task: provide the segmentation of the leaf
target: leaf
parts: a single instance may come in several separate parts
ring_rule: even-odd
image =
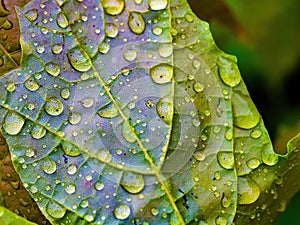
[[[35,223],[30,222],[23,218],[13,213],[5,208],[1,206],[0,207],[0,223],[6,225],[21,225],[19,224],[26,225],[34,225]]]
[[[11,152],[13,163],[22,180],[24,186],[31,194],[46,217],[54,224],[149,224],[232,224],[239,205],[255,205],[263,189],[250,174],[264,166],[275,168],[280,164],[281,157],[274,153],[262,120],[249,96],[237,66],[237,58],[224,53],[216,47],[210,34],[208,24],[196,18],[184,0],[164,1],[151,0],[147,1],[74,1],[57,0],[43,3],[33,0],[24,9],[18,8],[21,31],[22,60],[20,68],[1,78],[0,93],[0,123]]]

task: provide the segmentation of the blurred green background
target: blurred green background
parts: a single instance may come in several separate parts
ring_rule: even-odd
[[[212,33],[216,43],[223,51],[237,56],[239,67],[250,94],[254,102],[261,114],[268,130],[275,148],[278,153],[285,153],[287,141],[300,132],[300,85],[298,77],[300,76],[300,0],[295,0],[189,0],[190,5],[199,18],[209,22]],[[292,200],[286,211],[281,215],[275,225],[299,225],[300,195],[300,191]]]

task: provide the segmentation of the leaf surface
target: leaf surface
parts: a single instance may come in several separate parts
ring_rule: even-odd
[[[216,224],[220,225],[231,224],[235,216],[238,204],[247,205],[256,202],[260,195],[260,188],[254,179],[248,175],[262,164],[270,166],[277,165],[279,156],[274,153],[260,116],[250,98],[237,67],[237,59],[220,51],[215,45],[209,31],[208,24],[196,18],[184,0],[164,1],[151,0],[147,1],[95,1],[56,0],[44,2],[33,0],[24,8],[18,10],[22,36],[21,43],[23,54],[20,68],[1,78],[0,95],[0,124],[11,151],[13,163],[21,178],[24,186],[31,194],[46,217],[54,224]],[[254,147],[250,152],[248,146]]]

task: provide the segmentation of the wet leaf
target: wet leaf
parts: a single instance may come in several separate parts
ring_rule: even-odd
[[[22,225],[20,224],[27,225],[34,225],[35,223],[30,222],[27,220],[13,213],[7,209],[1,206],[0,207],[0,222],[1,224],[10,225]]]
[[[116,0],[112,1],[51,1],[42,3],[37,0],[33,0],[24,8],[18,8],[21,31],[22,59],[20,67],[2,77],[0,81],[0,120],[1,128],[9,146],[13,163],[22,180],[24,186],[35,200],[41,210],[51,223],[90,224],[232,224],[240,206],[256,205],[270,183],[266,185],[255,176],[264,167],[276,170],[287,159],[274,153],[263,122],[250,97],[238,70],[236,57],[225,54],[216,47],[210,33],[208,24],[198,19],[184,0],[162,1],[155,0],[143,1]],[[291,152],[298,150],[290,146]]]

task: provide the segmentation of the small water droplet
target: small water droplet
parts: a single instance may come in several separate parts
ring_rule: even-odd
[[[133,49],[126,49],[125,51],[124,49],[123,57],[124,55],[124,59],[130,62],[134,61],[137,57],[137,52]]]
[[[61,12],[57,14],[57,16],[56,21],[58,26],[62,28],[64,28],[68,27],[69,23],[67,18],[65,14]]]
[[[193,22],[194,20],[194,16],[192,14],[188,13],[186,14],[185,15],[185,19],[189,22]]]
[[[234,167],[234,157],[232,152],[224,152],[220,151],[222,152],[218,152],[217,156],[219,164],[224,168],[227,169],[233,169]]]
[[[15,86],[16,87],[14,82],[12,81],[8,81],[7,88],[5,89],[9,92],[13,92],[15,90]]]
[[[99,181],[94,184],[94,188],[99,191],[103,190],[104,188],[104,183]]]
[[[117,37],[119,31],[118,30],[117,26],[115,24],[109,23],[107,25],[106,23],[105,33],[107,37],[113,38]]]
[[[167,43],[165,44],[160,44],[158,51],[161,57],[165,58],[171,56],[173,52],[173,49],[171,44]]]
[[[98,110],[98,115],[103,118],[113,118],[119,115],[119,111],[118,110],[114,105],[115,104],[110,104],[109,106],[105,107],[102,109],[101,108],[99,112]]]
[[[88,222],[92,222],[94,220],[94,216],[91,214],[86,214],[84,217],[84,219]]]
[[[75,157],[76,156],[80,155],[81,153],[80,149],[72,144],[67,142],[62,142],[62,146],[63,150],[66,155]]]
[[[206,157],[204,153],[205,152],[196,151],[193,156],[194,156],[194,158],[198,161],[203,161]]]
[[[80,203],[80,207],[85,208],[86,208],[90,205],[89,204],[88,200],[82,200]]]
[[[70,92],[69,88],[63,88],[62,90],[61,88],[60,95],[61,97],[66,100],[67,99],[70,97]]]
[[[266,145],[262,146],[262,161],[267,165],[272,166],[276,165],[279,159],[277,154],[274,151],[271,144]]]
[[[197,82],[193,84],[195,85],[193,87],[196,92],[198,92],[198,93],[203,91],[204,89],[204,85],[200,84],[202,83]]]
[[[159,84],[163,84],[166,83],[171,82],[171,81],[173,77],[173,68],[171,65],[165,64],[160,64],[150,69],[150,74],[153,81]]]
[[[65,191],[69,194],[74,194],[76,190],[76,186],[73,184],[69,184],[65,186]]]
[[[158,114],[163,121],[168,124],[171,124],[173,117],[174,112],[173,103],[172,99],[167,97],[164,97],[163,99],[162,97],[156,105],[156,109]]]
[[[158,36],[159,35],[163,32],[163,31],[162,27],[158,26],[155,26],[155,28],[154,26],[152,30],[153,34],[154,34]]]
[[[49,202],[46,208],[47,213],[52,217],[58,219],[63,218],[66,212],[66,208],[62,206],[57,204],[54,202]]]
[[[56,64],[52,62],[50,62],[46,64],[45,67],[46,72],[47,72],[51,75],[55,77],[59,75],[61,70],[60,71],[60,67]]]
[[[127,123],[124,122],[122,128],[122,134],[125,140],[131,143],[135,142],[136,141],[136,137],[133,134],[131,130],[127,124]]]
[[[81,114],[77,112],[72,112],[70,113],[68,118],[70,123],[74,125],[78,124],[81,120]]]
[[[231,203],[231,199],[226,197],[225,193],[222,198],[221,203],[224,208],[228,208],[229,207]]]
[[[110,49],[110,45],[108,44],[109,43],[104,42],[100,43],[100,44],[98,48],[98,51],[103,54],[104,54],[108,53]]]
[[[31,133],[32,137],[36,139],[40,139],[44,137],[46,133],[46,129],[38,125],[36,125],[32,128]]]
[[[30,188],[30,192],[33,193],[33,194],[38,192],[38,190],[36,186],[34,185],[33,184]]]
[[[55,161],[54,161],[51,159],[47,157],[48,158],[45,158],[42,162],[42,169],[43,169],[45,173],[49,174],[53,174],[56,171],[57,167]]]
[[[115,15],[119,15],[123,10],[125,6],[125,4],[124,0],[103,0],[102,4],[104,9],[107,14],[115,16]]]
[[[94,103],[94,99],[91,97],[87,97],[83,99],[79,102],[81,103],[83,107],[88,108],[92,107]]]
[[[72,164],[67,167],[67,172],[69,175],[73,175],[76,174],[77,170],[77,166],[74,164]]]
[[[25,122],[25,121],[22,116],[14,112],[8,112],[4,120],[4,122],[3,127],[6,132],[7,133],[11,135],[16,135],[20,133],[22,129]]]
[[[253,203],[259,198],[260,194],[260,190],[258,186],[253,180],[249,178],[239,177],[238,199],[238,204],[243,204],[241,205],[247,204],[251,204]]]
[[[216,221],[216,225],[226,225],[227,224],[227,220],[223,217],[219,216],[217,217],[215,223]]]
[[[53,53],[56,54],[60,54],[62,52],[63,48],[61,44],[54,44],[51,48]]]
[[[286,200],[281,200],[278,206],[277,211],[280,212],[284,212],[286,210],[287,204]]]
[[[35,154],[34,150],[32,148],[28,148],[27,150],[26,148],[25,155],[28,157],[33,157]]]
[[[30,10],[25,13],[25,17],[30,21],[33,22],[38,18],[38,10],[36,9],[32,9]]]
[[[246,163],[249,168],[252,169],[252,170],[257,168],[257,166],[258,168],[260,164],[260,160],[256,158],[253,158],[249,159]]]
[[[168,1],[166,0],[149,0],[149,7],[153,10],[160,10],[165,9],[168,3]]]
[[[257,139],[261,137],[262,133],[261,129],[257,128],[259,129],[256,129],[252,131],[251,130],[250,136],[255,139]]]
[[[219,67],[219,73],[221,78],[224,83],[232,87],[233,87],[237,86],[240,82],[241,80],[241,76],[238,67],[236,63],[237,62],[232,59],[227,57],[221,56],[220,56],[217,61],[217,63]]]
[[[114,214],[116,218],[120,220],[124,220],[128,218],[130,215],[130,211],[131,211],[128,205],[124,204],[119,204],[114,210]]]
[[[77,71],[84,72],[89,71],[92,66],[92,62],[87,53],[79,48],[79,46],[68,51],[67,56],[69,61],[73,68],[77,70]]]
[[[45,49],[46,48],[42,45],[38,45],[36,48],[36,51],[40,54],[44,53]]]
[[[145,22],[142,14],[138,12],[131,12],[128,19],[128,25],[130,29],[133,33],[138,34],[138,35],[143,33],[145,29]]]
[[[108,163],[112,160],[112,156],[110,152],[106,149],[100,149],[97,154],[97,158],[101,161],[107,163]]]
[[[28,80],[24,83],[26,84],[24,84],[26,88],[30,91],[34,91],[38,90],[40,86],[35,80],[31,79]]]
[[[152,215],[155,216],[157,216],[159,212],[159,211],[156,207],[152,207],[154,208],[150,208],[152,209],[150,210]]]
[[[142,175],[136,174],[129,172],[124,172],[121,182],[121,186],[128,192],[132,194],[136,194],[141,192],[144,188],[144,180]]]
[[[57,116],[61,114],[62,114],[62,113],[64,109],[64,107],[61,101],[61,100],[56,97],[52,97],[48,99],[47,98],[45,106],[45,110],[49,115],[53,116]]]

